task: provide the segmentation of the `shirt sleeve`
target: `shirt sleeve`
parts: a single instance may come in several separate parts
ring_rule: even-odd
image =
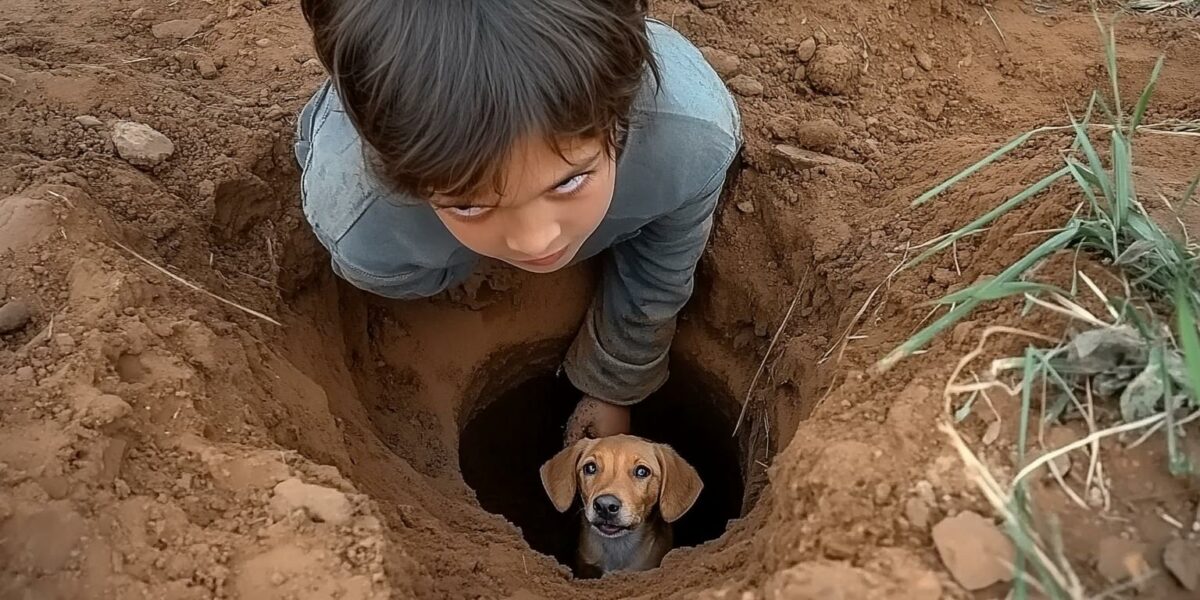
[[[371,273],[340,260],[335,255],[331,260],[333,271],[337,275],[358,288],[368,292],[392,299],[410,300],[434,296],[466,280],[474,270],[474,262],[451,265],[437,268],[416,266],[407,266],[385,275]]]
[[[692,295],[695,270],[709,238],[713,223],[713,214],[726,177],[723,170],[705,188],[699,196],[643,227],[639,235],[613,246],[604,258],[600,286],[580,330],[569,349],[564,364],[564,371],[573,385],[585,394],[615,404],[626,405],[636,403],[658,389],[668,378],[668,352],[675,333],[677,314]]]

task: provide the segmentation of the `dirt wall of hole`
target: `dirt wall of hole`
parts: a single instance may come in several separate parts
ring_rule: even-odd
[[[460,471],[459,439],[462,431],[496,396],[530,378],[552,374],[583,317],[595,280],[592,264],[548,276],[530,276],[502,267],[486,269],[464,287],[434,300],[396,302],[367,295],[330,276],[297,277],[304,283],[289,301],[292,315],[282,354],[296,370],[307,374],[323,391],[343,445],[335,462],[376,503],[387,518],[394,578],[458,596],[484,590],[526,588],[557,597],[574,597],[583,590],[618,595],[652,582],[666,590],[685,586],[700,590],[714,581],[713,564],[728,564],[730,554],[744,557],[750,537],[763,523],[766,474],[774,449],[785,445],[805,406],[800,397],[811,390],[794,389],[794,398],[774,405],[752,402],[736,440],[731,433],[747,389],[759,365],[757,354],[717,328],[702,314],[720,303],[720,293],[705,293],[721,274],[705,270],[699,287],[702,298],[685,311],[673,349],[672,364],[682,366],[672,375],[695,380],[701,388],[718,391],[725,405],[713,408],[725,425],[702,434],[728,436],[745,484],[734,516],[741,516],[720,539],[672,553],[665,565],[671,574],[665,581],[662,574],[623,576],[600,583],[572,581],[569,571],[552,557],[533,552],[519,530],[503,517],[485,511]],[[292,444],[305,451],[304,434]]]

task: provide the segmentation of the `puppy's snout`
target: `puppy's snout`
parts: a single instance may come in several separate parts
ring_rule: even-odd
[[[615,496],[610,494],[605,494],[594,499],[593,506],[597,514],[604,518],[612,518],[617,516],[621,510],[622,506],[621,500]]]

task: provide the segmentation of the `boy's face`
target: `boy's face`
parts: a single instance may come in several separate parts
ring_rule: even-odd
[[[559,153],[539,136],[532,136],[517,145],[503,172],[503,188],[498,194],[489,188],[478,196],[452,198],[435,194],[431,200],[437,215],[453,235],[464,245],[476,253],[503,261],[530,272],[546,273],[558,270],[569,263],[603,219],[610,205],[615,185],[615,163],[600,140],[564,142]]]

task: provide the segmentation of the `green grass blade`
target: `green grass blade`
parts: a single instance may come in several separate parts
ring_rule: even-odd
[[[1072,125],[1076,132],[1077,140],[1087,159],[1092,175],[1097,179],[1101,192],[1109,206],[1104,207],[1107,211],[1111,210],[1112,194],[1112,184],[1101,160],[1085,129],[1080,123],[1073,121]]]
[[[1112,89],[1112,95],[1114,106],[1115,119],[1114,124],[1119,132],[1124,126],[1122,103],[1121,103],[1117,64],[1117,57],[1115,37],[1115,31],[1111,28],[1101,28],[1106,34],[1106,45],[1105,49],[1107,69]]]
[[[1113,130],[1112,137],[1112,167],[1114,184],[1113,189],[1113,213],[1112,217],[1114,230],[1120,231],[1130,212],[1130,208],[1134,199],[1132,177],[1132,166],[1131,149],[1128,138],[1117,130]]]
[[[1034,136],[1056,128],[1043,127],[1027,132],[1017,137],[979,161],[923,194],[912,202],[910,206],[919,206],[939,195],[954,185],[1007,154]]]
[[[1197,332],[1196,313],[1189,292],[1190,287],[1188,278],[1181,277],[1176,279],[1174,294],[1174,301],[1176,313],[1177,327],[1176,333],[1182,350],[1188,380],[1190,385],[1188,391],[1194,405],[1200,406],[1200,336]]]
[[[964,302],[910,338],[878,362],[877,369],[886,370],[899,361],[925,346],[942,331],[950,327],[975,309],[982,301],[974,298]],[[1011,282],[1043,258],[1067,245],[1077,236],[1080,224],[1074,220],[1068,227],[1029,252],[1026,256],[1007,268],[994,278],[981,285],[980,296],[985,296],[990,292],[987,288]]]
[[[1085,195],[1094,214],[1098,214],[1101,210],[1100,206],[1094,192],[1094,188],[1100,188],[1099,180],[1081,164],[1072,159],[1067,159],[1068,168],[1071,175]]]
[[[1069,293],[1053,285],[1034,282],[1014,281],[995,286],[988,286],[986,282],[977,284],[950,294],[932,302],[939,305],[956,304],[972,299],[985,301],[994,300],[1016,295],[1043,293],[1052,293],[1056,292],[1065,295]]]
[[[1196,176],[1192,181],[1186,190],[1182,198],[1182,203],[1185,204],[1191,200],[1200,185],[1200,172]]]
[[[1148,82],[1139,98],[1131,123],[1130,130],[1131,134],[1137,130],[1143,119],[1155,86],[1163,66],[1165,57],[1160,56],[1155,65],[1149,78]]]
[[[1069,168],[1065,167],[1041,180],[954,232],[923,252],[901,268],[901,272],[913,267],[951,246],[958,240],[977,231],[981,228],[1003,215],[1030,198],[1042,192],[1060,178],[1068,174]]]

